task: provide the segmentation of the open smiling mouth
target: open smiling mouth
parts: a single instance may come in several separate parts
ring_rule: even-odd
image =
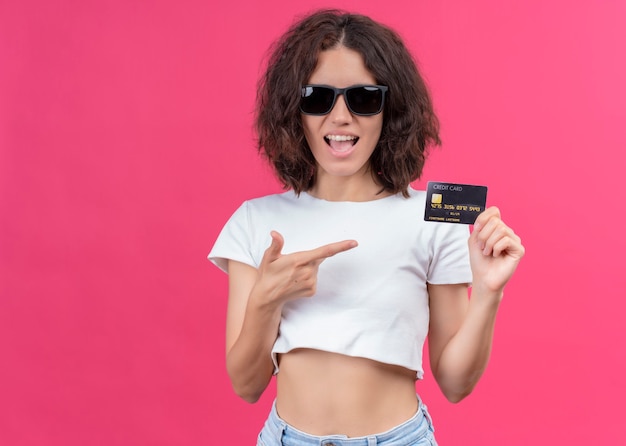
[[[329,146],[336,152],[342,153],[343,152],[348,152],[357,143],[359,139],[357,136],[349,135],[328,135],[323,138]]]

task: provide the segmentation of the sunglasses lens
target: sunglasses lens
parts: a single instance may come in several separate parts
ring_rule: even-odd
[[[364,86],[348,89],[345,93],[346,100],[353,113],[361,115],[371,115],[379,113],[381,111],[383,102],[383,91],[379,88],[375,86]]]
[[[323,115],[329,113],[334,103],[335,93],[331,88],[316,86],[306,86],[302,88],[302,94],[300,107],[303,113]]]

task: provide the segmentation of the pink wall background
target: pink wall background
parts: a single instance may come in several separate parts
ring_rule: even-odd
[[[376,1],[296,2],[277,0],[247,2],[26,0],[0,2],[0,445],[163,445],[252,444],[273,398],[271,388],[256,406],[241,402],[232,392],[224,370],[224,322],[227,277],[204,259],[222,225],[243,199],[281,190],[254,151],[251,123],[255,86],[265,48],[288,26],[294,15],[328,4],[367,13],[399,30],[415,53],[430,84],[442,122],[444,147],[433,153],[419,188],[432,179],[489,185],[489,203],[500,206],[506,219],[523,237],[528,253],[509,287],[499,318],[492,362],[474,394],[457,406],[445,402],[429,372],[417,388],[434,413],[440,445],[625,444],[626,434],[623,412],[626,373],[624,200],[626,71],[626,4],[622,1]]]

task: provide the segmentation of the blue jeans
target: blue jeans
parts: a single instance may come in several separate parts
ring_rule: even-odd
[[[279,417],[276,410],[275,403],[265,424],[258,437],[257,446],[371,446],[375,445],[384,446],[437,446],[434,436],[434,430],[430,416],[425,405],[419,399],[419,407],[417,413],[410,419],[386,432],[360,437],[348,437],[344,435],[316,436],[305,433],[292,427]]]

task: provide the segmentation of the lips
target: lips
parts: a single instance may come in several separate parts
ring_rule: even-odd
[[[344,156],[352,152],[353,149],[359,138],[353,135],[328,135],[324,137],[326,142],[330,147],[332,152],[337,156]]]

